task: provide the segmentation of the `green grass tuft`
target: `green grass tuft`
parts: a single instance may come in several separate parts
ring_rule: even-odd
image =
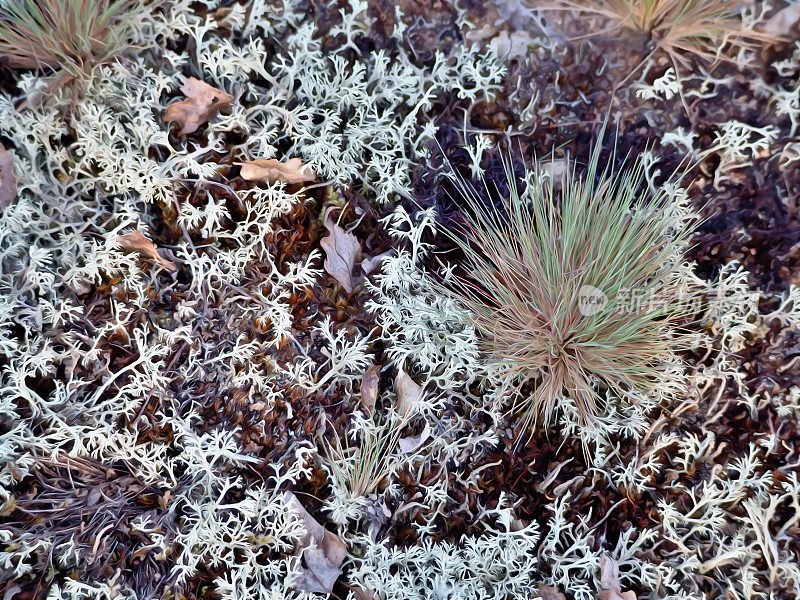
[[[5,0],[0,6],[0,59],[13,68],[59,71],[75,76],[88,72],[97,65],[109,62],[127,47],[130,30],[130,17],[145,8],[146,0]]]
[[[526,427],[538,421],[550,422],[562,399],[568,396],[575,404],[583,422],[588,423],[602,410],[606,391],[620,398],[631,398],[631,392],[646,392],[656,381],[663,358],[686,343],[677,326],[693,314],[692,299],[684,297],[675,272],[694,226],[663,189],[649,193],[642,159],[615,174],[613,163],[599,169],[599,146],[593,152],[585,176],[577,175],[575,162],[570,162],[559,184],[554,177],[544,177],[538,164],[528,176],[526,190],[521,194],[507,164],[506,173],[511,188],[500,209],[489,206],[462,181],[459,185],[467,203],[463,223],[449,232],[465,254],[464,275],[452,278],[450,289],[465,307],[490,354],[511,366],[507,382],[531,381],[534,385],[533,395],[516,402]]]

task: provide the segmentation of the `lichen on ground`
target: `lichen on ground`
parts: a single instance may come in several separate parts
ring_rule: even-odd
[[[134,45],[115,61],[97,66],[79,90],[48,86],[48,74],[14,72],[0,95],[0,139],[13,156],[18,193],[0,215],[0,584],[4,598],[372,598],[399,599],[559,598],[786,599],[800,597],[799,379],[796,364],[799,328],[797,181],[800,55],[791,42],[740,52],[735,61],[685,72],[658,60],[620,87],[643,49],[584,34],[594,21],[541,16],[520,3],[252,0],[245,3],[173,0],[137,17]],[[504,365],[488,358],[468,314],[442,287],[459,262],[458,249],[444,232],[462,208],[447,169],[478,185],[479,176],[506,191],[507,158],[531,170],[533,157],[585,161],[597,143],[604,159],[646,153],[647,185],[663,186],[679,214],[702,217],[675,281],[703,297],[694,321],[686,324],[694,349],[666,357],[658,387],[630,403],[611,398],[590,426],[567,400],[553,425],[526,431],[509,407]],[[192,76],[233,98],[190,134],[162,117]],[[254,181],[243,176],[242,164],[256,159],[301,160],[316,182]],[[347,286],[334,273],[328,248],[351,235],[358,249]],[[692,170],[680,184],[664,180],[688,155]],[[781,6],[766,7],[743,18],[765,21]],[[596,136],[608,117],[617,128],[614,135]],[[360,476],[378,478],[366,494]]]

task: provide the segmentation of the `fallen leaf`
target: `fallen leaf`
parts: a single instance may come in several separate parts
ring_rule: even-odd
[[[538,588],[539,593],[541,600],[566,600],[565,595],[556,587],[540,584]]]
[[[117,236],[116,241],[118,247],[125,252],[137,252],[150,259],[155,260],[162,266],[168,270],[175,271],[178,269],[178,265],[174,262],[163,257],[159,252],[155,245],[142,234],[139,230],[133,232]]]
[[[372,591],[366,590],[358,586],[352,585],[348,587],[352,593],[355,600],[375,600],[375,595]]]
[[[522,530],[526,528],[529,524],[529,523],[517,517],[512,517],[510,524],[510,532],[517,532]],[[548,585],[544,587],[549,587]]]
[[[598,595],[598,600],[637,600],[635,592],[631,591],[622,592],[619,580],[619,567],[617,562],[609,556],[604,556],[600,564],[600,569],[601,573],[600,578],[601,590]]]
[[[431,431],[430,424],[426,421],[423,430],[419,435],[403,437],[398,440],[398,444],[401,452],[404,454],[410,454],[414,452],[418,449],[431,437],[430,432]]]
[[[16,597],[18,593],[23,591],[22,587],[16,584],[11,585],[7,584],[8,587],[6,589],[2,600],[12,600]],[[367,600],[368,597],[364,596],[364,600]],[[22,597],[22,595],[19,596]],[[374,596],[371,597],[374,598]]]
[[[164,122],[178,122],[181,126],[180,134],[185,135],[195,132],[201,125],[207,122],[223,108],[229,107],[235,99],[225,92],[193,77],[188,77],[180,88],[187,99],[170,105],[164,115]]]
[[[380,380],[380,372],[379,367],[375,365],[370,365],[366,370],[363,376],[360,389],[361,395],[360,401],[367,413],[371,413],[374,407],[378,395]]]
[[[522,31],[514,31],[510,33],[506,31],[501,31],[496,37],[491,40],[490,45],[498,56],[504,57],[508,60],[523,59],[529,54],[529,48],[533,45],[537,43],[537,38],[529,33]]]
[[[539,166],[539,173],[542,178],[552,178],[555,187],[561,187],[564,176],[567,172],[570,166],[569,161],[565,158],[552,158],[545,162],[542,162]]]
[[[348,294],[352,293],[358,279],[354,272],[356,264],[360,259],[361,250],[359,240],[352,234],[347,232],[331,219],[329,214],[325,217],[325,227],[330,234],[321,240],[321,245],[327,255],[324,264],[324,269],[338,281]]]
[[[340,538],[320,525],[306,510],[293,493],[286,491],[283,497],[283,503],[291,513],[303,523],[306,533],[299,541],[298,555],[301,561],[300,570],[300,576],[296,578],[293,585],[296,590],[312,593],[331,594],[335,583],[342,572],[340,567],[347,554],[346,546]]]
[[[528,53],[528,46],[535,44],[540,40],[540,33],[553,42],[562,41],[562,37],[556,29],[548,24],[546,19],[525,0],[494,0],[484,3],[486,12],[481,21],[482,27],[469,30],[465,35],[467,42],[487,44],[501,56],[505,56],[510,60],[516,58],[524,58]]]
[[[785,41],[800,18],[800,2],[793,2],[777,12],[760,26],[761,31],[777,39],[769,40],[775,42]]]
[[[380,267],[384,258],[390,255],[393,251],[387,251],[373,257],[365,257],[362,261],[360,266],[362,270],[365,275],[369,275]]]
[[[390,521],[392,514],[386,505],[385,500],[375,500],[366,507],[366,531],[371,540],[375,543],[379,543],[380,532],[385,530]]]
[[[395,392],[397,396],[397,410],[402,415],[406,415],[422,397],[423,393],[422,387],[418,384],[400,367],[394,381]]]
[[[267,183],[283,182],[290,184],[297,184],[314,181],[316,176],[309,166],[303,164],[301,158],[292,158],[283,163],[275,159],[258,159],[242,163],[233,163],[241,167],[241,177],[246,180]]]
[[[295,590],[311,593],[331,594],[335,583],[342,572],[326,555],[321,548],[307,548],[302,555],[302,576],[294,580],[293,586]]]
[[[3,209],[10,205],[16,196],[17,188],[17,181],[14,173],[13,160],[13,156],[11,152],[0,145],[0,209]]]

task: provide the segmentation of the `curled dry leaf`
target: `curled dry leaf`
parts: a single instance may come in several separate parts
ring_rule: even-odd
[[[188,77],[180,88],[187,99],[170,105],[164,115],[164,122],[178,122],[181,126],[180,135],[187,135],[194,132],[203,124],[207,122],[212,118],[223,108],[229,107],[235,99],[225,92],[193,77]]]
[[[380,372],[379,367],[375,365],[371,365],[366,370],[362,378],[361,387],[361,404],[367,413],[371,413],[373,409],[378,396],[380,380]]]
[[[139,230],[133,232],[117,236],[116,241],[118,247],[125,252],[137,252],[148,258],[156,261],[162,266],[170,271],[175,271],[179,268],[176,263],[163,257],[159,252],[155,245],[142,234]]]
[[[619,567],[617,562],[609,556],[604,556],[600,564],[600,568],[601,590],[598,595],[598,600],[637,600],[635,592],[631,591],[622,592],[619,580]]]
[[[387,251],[373,257],[365,256],[361,263],[361,269],[365,275],[369,275],[381,267],[384,258],[391,255],[393,251]]]
[[[418,384],[400,367],[394,381],[395,392],[397,396],[397,410],[402,415],[408,414],[416,403],[422,398],[423,392],[422,387]]]
[[[241,177],[246,180],[267,183],[283,182],[289,184],[297,184],[314,181],[316,176],[309,166],[303,164],[300,158],[292,158],[283,163],[275,159],[261,159],[235,164],[241,166]]]
[[[541,584],[538,588],[539,595],[542,600],[566,600],[565,595],[561,592],[559,588],[552,586]]]
[[[0,145],[0,209],[3,209],[10,205],[16,196],[17,188],[17,181],[14,173],[13,160],[13,156],[11,152]]]
[[[345,558],[347,553],[345,544],[339,537],[324,528],[309,514],[292,492],[286,491],[283,497],[283,503],[291,513],[303,523],[306,533],[299,541],[299,547],[296,555],[301,561],[299,577],[295,579],[294,586],[296,590],[312,593],[331,594],[335,583],[342,572],[341,565]]]
[[[415,436],[404,437],[399,439],[398,444],[400,451],[404,454],[411,454],[421,447],[431,436],[431,431],[430,424],[426,421],[422,432]]]
[[[327,255],[324,264],[324,269],[338,281],[349,295],[357,284],[358,277],[354,273],[355,268],[361,257],[361,250],[359,240],[352,234],[347,232],[331,219],[329,214],[325,217],[325,227],[330,234],[321,240],[321,245]]]

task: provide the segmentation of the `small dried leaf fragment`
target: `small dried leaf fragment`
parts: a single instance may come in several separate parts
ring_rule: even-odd
[[[378,396],[380,380],[380,369],[377,365],[372,365],[366,369],[362,379],[360,390],[361,394],[361,404],[368,413],[371,413],[373,409]]]
[[[17,180],[14,174],[13,157],[11,152],[0,145],[0,210],[9,206],[16,196],[17,190]]]
[[[325,227],[329,234],[321,240],[321,245],[327,255],[323,266],[325,270],[339,282],[348,294],[352,293],[357,283],[358,278],[354,273],[356,265],[360,260],[361,254],[361,248],[358,239],[352,234],[347,232],[331,219],[329,214],[325,216]]]
[[[316,180],[316,176],[309,166],[303,164],[301,158],[292,158],[283,163],[275,159],[261,159],[235,164],[241,166],[241,177],[246,180],[267,183],[283,182],[289,184],[299,184]]]
[[[395,392],[397,397],[397,410],[402,415],[406,415],[423,396],[423,388],[418,384],[400,367],[394,381]]]
[[[351,585],[349,588],[352,593],[355,600],[375,600],[375,595],[372,591],[366,590],[358,586]]]
[[[387,251],[373,257],[365,256],[361,263],[361,269],[366,276],[371,274],[382,266],[382,262],[384,258],[391,255],[393,251]]]
[[[235,99],[225,92],[193,77],[189,77],[184,82],[180,89],[188,99],[171,104],[167,109],[163,117],[165,122],[178,122],[181,126],[180,135],[186,135],[193,133],[203,124],[207,122],[212,118],[223,108],[229,107]]]
[[[539,593],[541,600],[566,600],[565,595],[561,592],[559,588],[542,584],[538,588]]]
[[[156,261],[162,266],[170,271],[175,271],[179,268],[176,263],[163,257],[153,243],[144,236],[142,232],[137,230],[133,232],[117,236],[116,241],[118,247],[125,252],[137,252],[148,258]]]
[[[309,514],[292,492],[286,491],[283,497],[283,503],[291,513],[303,523],[306,533],[299,541],[298,555],[301,562],[300,569],[300,576],[294,580],[294,588],[299,591],[303,591],[311,593],[331,594],[335,583],[342,572],[340,567],[346,556],[347,552],[344,542],[337,536],[324,528]]]
[[[619,580],[619,567],[617,562],[609,556],[604,556],[600,563],[601,577],[601,590],[598,595],[598,600],[637,600],[635,592],[631,591],[622,592]]]

